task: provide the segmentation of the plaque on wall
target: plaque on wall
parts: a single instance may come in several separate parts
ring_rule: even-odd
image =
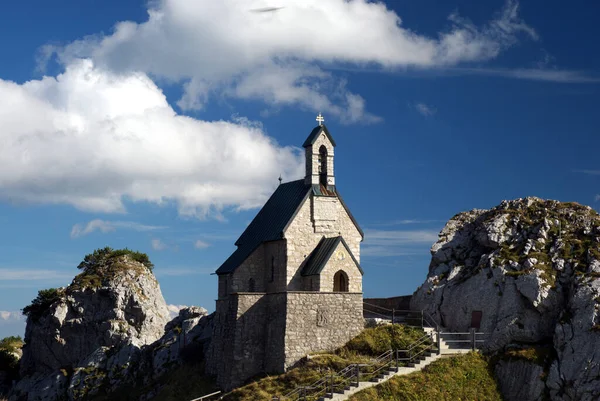
[[[317,326],[320,327],[328,326],[330,324],[331,320],[331,313],[329,309],[325,308],[319,308],[317,311]]]

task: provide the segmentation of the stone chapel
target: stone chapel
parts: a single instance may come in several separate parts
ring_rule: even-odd
[[[364,327],[362,303],[362,269],[360,265],[360,244],[363,239],[363,232],[340,195],[335,183],[334,166],[334,151],[336,143],[319,115],[319,125],[313,129],[303,145],[306,158],[306,171],[304,179],[280,184],[270,198],[234,244],[238,247],[217,270],[218,280],[218,292],[212,340],[207,357],[207,373],[215,375],[219,386],[227,391],[242,384],[249,378],[262,373],[281,373],[311,352],[335,349],[357,335]]]

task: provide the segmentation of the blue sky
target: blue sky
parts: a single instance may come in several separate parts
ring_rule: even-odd
[[[300,146],[315,124],[315,115],[321,111],[337,143],[335,164],[337,186],[366,234],[362,249],[365,297],[411,294],[426,277],[430,247],[447,219],[463,210],[492,207],[504,199],[532,196],[584,203],[596,208],[599,191],[600,55],[596,50],[600,34],[596,22],[600,4],[592,1],[507,1],[397,1],[385,3],[340,0],[293,2],[267,0],[181,1],[63,0],[59,2],[9,2],[1,6],[0,23],[0,336],[23,333],[24,323],[18,312],[43,288],[68,285],[84,255],[102,246],[127,247],[149,253],[168,304],[197,305],[213,310],[217,278],[211,274],[234,249],[233,243],[275,188],[280,173],[285,181],[300,178],[303,169]],[[257,12],[266,6],[284,6],[275,12]]]

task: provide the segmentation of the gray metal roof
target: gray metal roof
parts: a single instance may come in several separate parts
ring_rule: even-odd
[[[309,257],[302,271],[302,276],[316,275],[320,274],[335,250],[341,242],[344,246],[361,273],[364,274],[363,270],[346,243],[342,236],[337,237],[329,238],[323,237]]]
[[[303,145],[304,149],[305,148],[312,145],[316,141],[322,130],[326,134],[328,138],[335,148],[336,144],[333,138],[325,125],[321,125],[316,127],[311,131],[311,132],[308,137],[305,141]]]
[[[293,218],[302,202],[309,194],[312,187],[305,184],[303,179],[279,185],[276,190],[236,242],[238,248],[216,271],[217,274],[225,274],[233,272],[262,242],[283,239],[283,232],[289,221]]]

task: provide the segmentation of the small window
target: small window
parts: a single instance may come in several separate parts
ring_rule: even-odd
[[[270,282],[274,282],[275,270],[275,260],[274,256],[272,256],[271,261],[271,267]]]
[[[255,292],[256,290],[255,279],[250,277],[248,287],[249,292]]]

